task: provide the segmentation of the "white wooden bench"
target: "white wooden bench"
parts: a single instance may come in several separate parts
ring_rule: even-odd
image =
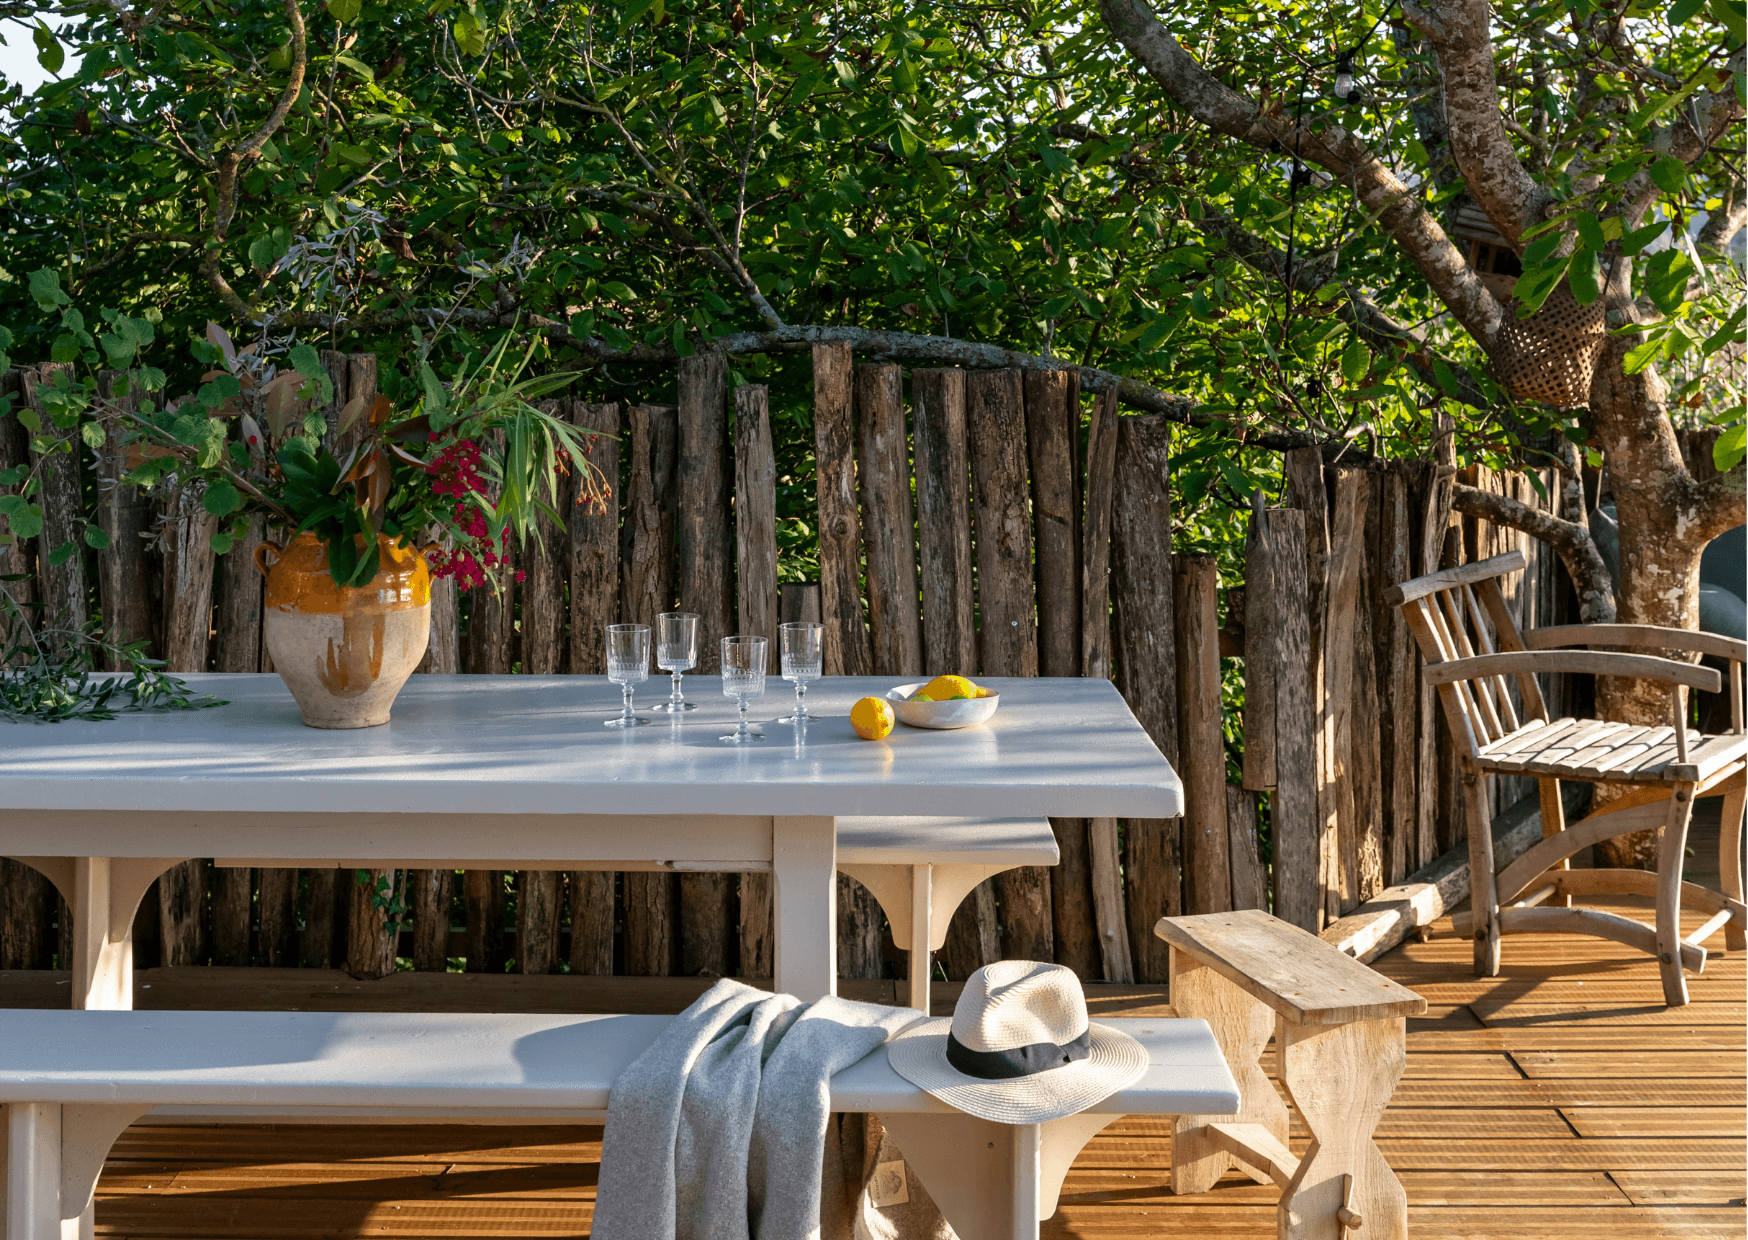
[[[95,1186],[111,1144],[127,1126],[157,1107],[218,1107],[272,1116],[377,1116],[383,1121],[476,1123],[499,1116],[559,1124],[603,1119],[615,1078],[673,1018],[664,1016],[75,1011],[0,1010],[0,1103],[5,1105],[3,1215],[7,1240],[70,1240],[91,1235]],[[897,1075],[881,1049],[832,1078],[831,1109],[878,1114],[962,1240],[1036,1240],[1039,1221],[1054,1213],[1064,1175],[1077,1154],[1100,1129],[1126,1114],[1234,1114],[1239,1090],[1205,1021],[1163,1018],[1109,1021],[1142,1041],[1151,1054],[1148,1074],[1089,1113],[1028,1127],[994,1124],[959,1113]]]
[[[1426,1000],[1310,934],[1259,909],[1160,919],[1154,933],[1169,944],[1170,1003],[1177,1016],[1206,1019],[1239,1081],[1243,1101],[1235,1123],[1212,1116],[1179,1115],[1174,1121],[1171,1182],[1174,1193],[1205,1193],[1234,1165],[1260,1183],[1279,1185],[1278,1234],[1280,1240],[1334,1240],[1351,1232],[1360,1240],[1408,1240],[1406,1193],[1371,1137],[1405,1069],[1405,1017],[1426,1012]],[[1303,1159],[1290,1153],[1288,1112],[1259,1061],[1272,1036],[1277,1057],[1277,1073],[1313,1140]]]
[[[1031,865],[1055,866],[1061,856],[1048,818],[940,818],[844,817],[838,819],[837,869],[860,882],[881,906],[889,922],[895,943],[910,952],[907,1006],[930,1013],[931,952],[943,946],[950,921],[960,902],[983,881],[1009,869]]]

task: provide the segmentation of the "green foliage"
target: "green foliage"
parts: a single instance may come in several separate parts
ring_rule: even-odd
[[[195,709],[226,704],[213,696],[193,694],[182,680],[162,674],[163,661],[145,657],[145,641],[119,645],[104,638],[95,619],[80,628],[34,625],[26,612],[40,610],[40,605],[20,605],[5,584],[23,579],[18,576],[0,577],[0,717],[11,722],[61,722],[75,720],[109,720],[124,712]],[[99,657],[125,669],[113,674],[96,672]]]

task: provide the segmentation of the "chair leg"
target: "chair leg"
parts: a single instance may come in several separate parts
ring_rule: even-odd
[[[1681,936],[1681,882],[1687,835],[1692,810],[1694,783],[1676,785],[1671,798],[1660,848],[1656,908],[1657,951],[1666,1003],[1670,1006],[1684,1006],[1690,1001],[1680,956]]]
[[[1742,845],[1745,797],[1748,793],[1748,784],[1733,788],[1722,797],[1719,863],[1722,891],[1736,901],[1744,901]],[[1725,946],[1730,951],[1748,950],[1748,927],[1739,921],[1732,921],[1725,928]]]
[[[1492,844],[1490,815],[1486,802],[1485,778],[1479,771],[1469,770],[1462,774],[1468,811],[1468,834],[1470,865],[1470,896],[1474,930],[1474,974],[1479,977],[1497,977],[1501,967],[1500,927]]]
[[[1560,782],[1557,778],[1545,777],[1538,780],[1541,832],[1543,840],[1554,837],[1566,828]],[[1552,896],[1547,902],[1547,907],[1571,907],[1571,895],[1563,893]],[[1570,858],[1562,858],[1553,868],[1563,870],[1570,869]]]

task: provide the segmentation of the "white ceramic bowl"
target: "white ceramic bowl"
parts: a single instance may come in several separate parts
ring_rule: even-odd
[[[922,690],[928,682],[920,682],[895,687],[884,695],[891,702],[897,720],[910,726],[933,729],[957,729],[985,722],[993,716],[999,703],[999,694],[993,694],[987,697],[942,701],[910,701],[911,697]]]

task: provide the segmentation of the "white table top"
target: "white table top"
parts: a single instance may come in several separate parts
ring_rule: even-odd
[[[614,1079],[672,1020],[668,1016],[467,1014],[39,1011],[0,1011],[0,1100],[190,1105],[367,1108],[549,1108],[570,1111],[604,1111]],[[1096,1109],[1104,1113],[1233,1114],[1240,1102],[1237,1088],[1205,1020],[1134,1018],[1103,1021],[1138,1038],[1149,1051],[1150,1071]],[[831,1086],[833,1110],[951,1113],[952,1109],[897,1075],[881,1049],[834,1076]]]
[[[651,726],[623,731],[602,726],[619,709],[620,691],[600,676],[414,676],[399,696],[389,725],[350,732],[306,728],[279,676],[202,674],[184,677],[195,690],[228,699],[229,705],[195,711],[139,714],[96,723],[0,724],[0,818],[32,810],[305,813],[592,815],[1038,815],[1166,818],[1182,814],[1182,784],[1108,680],[1075,678],[985,679],[1003,700],[990,723],[953,732],[898,727],[884,742],[864,742],[850,728],[847,711],[857,698],[881,695],[902,678],[828,678],[809,686],[808,709],[819,717],[798,745],[793,727],[772,721],[789,710],[793,688],[774,676],[751,713],[769,739],[757,745],[728,745],[717,738],[732,726],[736,709],[714,676],[687,677],[686,692],[701,707],[673,722],[656,713]],[[665,676],[642,685],[639,701],[646,709],[666,694]]]

